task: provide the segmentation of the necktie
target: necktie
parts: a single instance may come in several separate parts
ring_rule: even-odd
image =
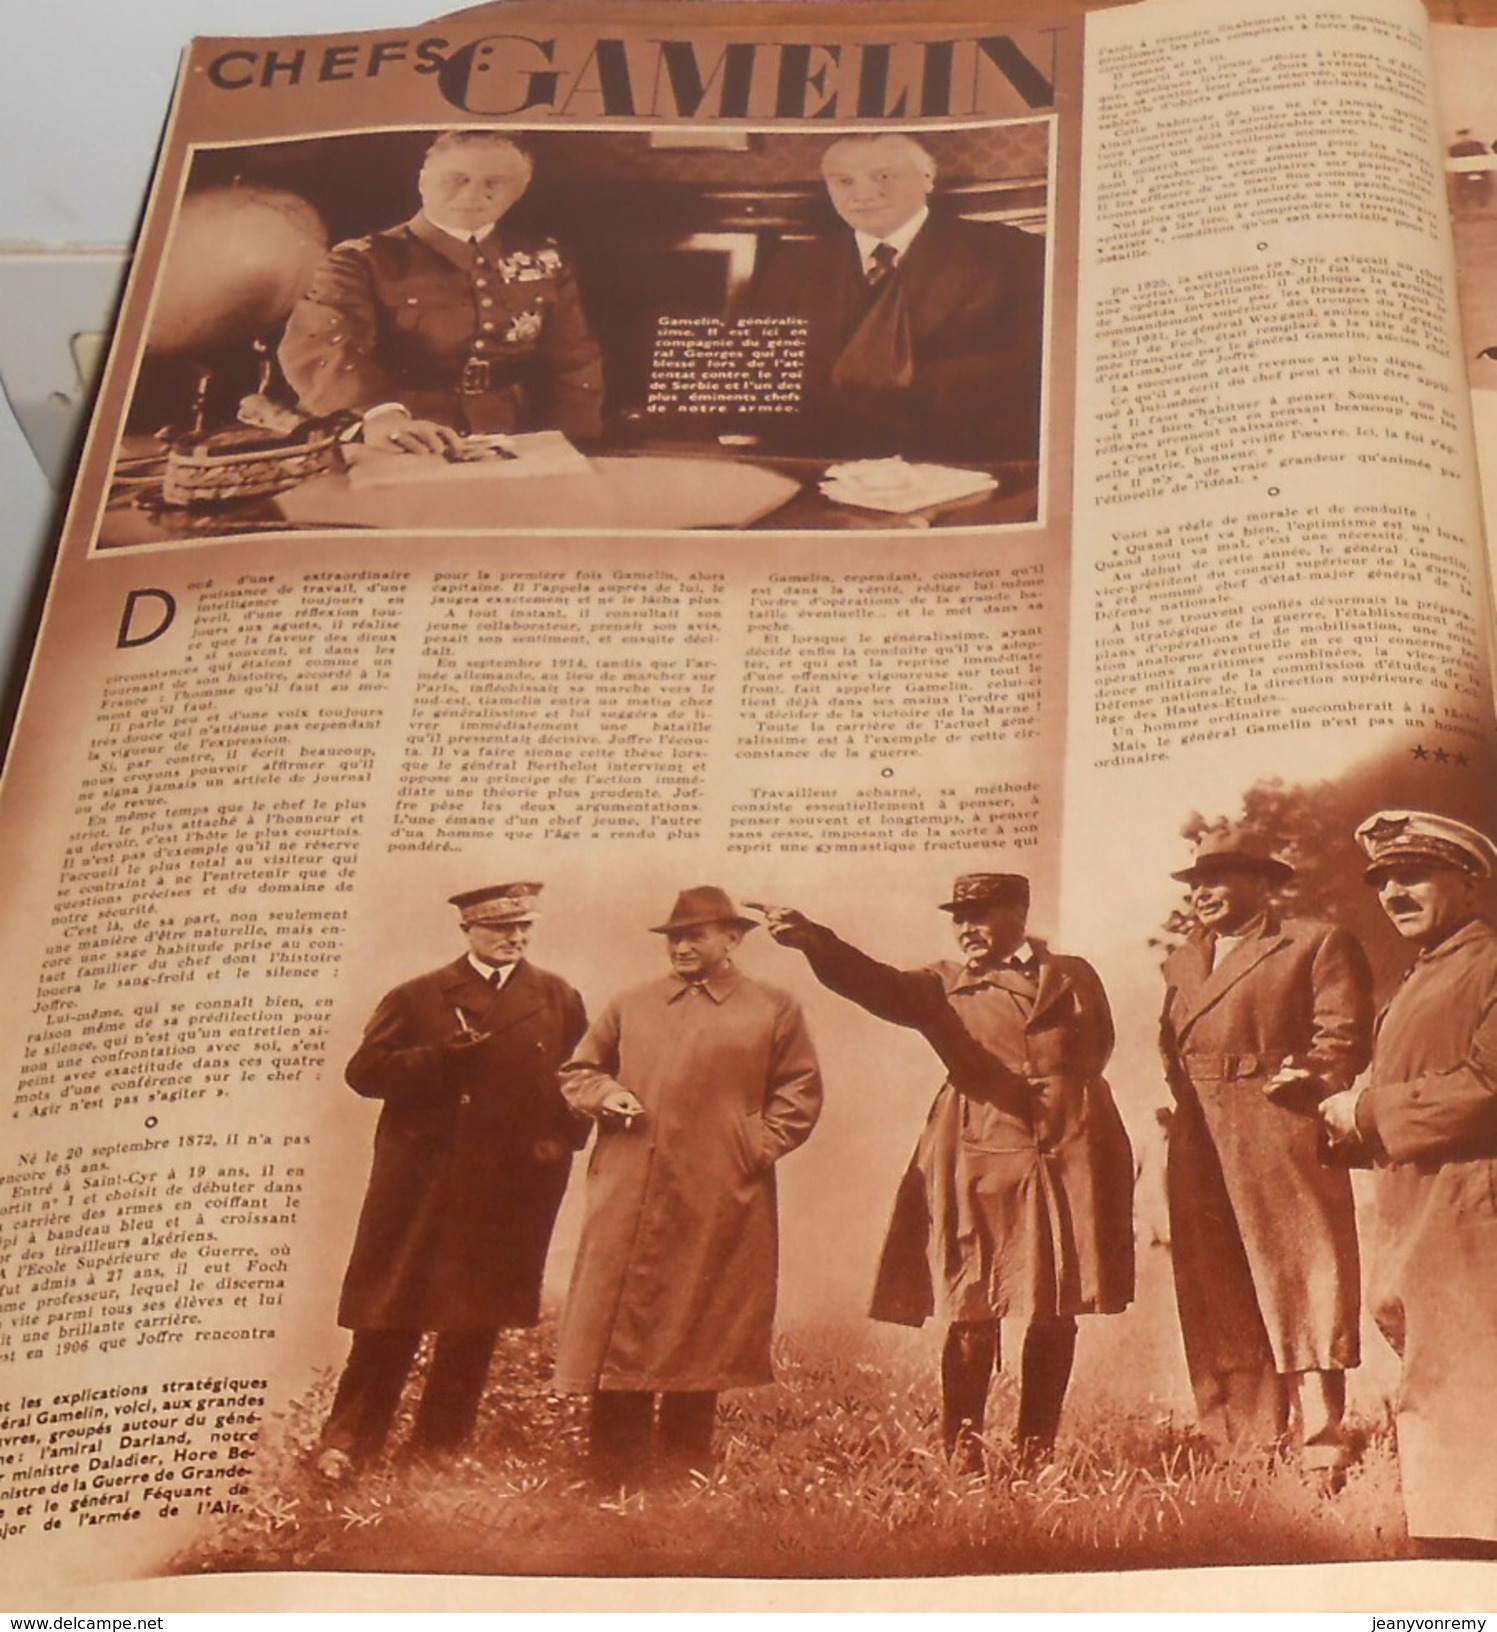
[[[894,271],[899,254],[892,245],[881,241],[874,246],[865,275],[869,286],[875,288],[882,284]]]

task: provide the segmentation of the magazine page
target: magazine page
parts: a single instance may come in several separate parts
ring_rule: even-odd
[[[1445,25],[1432,29],[1432,51],[1440,102],[1440,134],[1457,269],[1476,445],[1481,466],[1488,543],[1493,538],[1492,495],[1497,492],[1497,420],[1494,416],[1492,392],[1497,379],[1496,303],[1493,290],[1492,257],[1494,172],[1497,162],[1492,143],[1490,81],[1497,38],[1490,29]]]
[[[28,842],[11,860],[14,1117],[8,1123],[7,1291],[14,1299],[10,1556],[47,1586],[234,1570],[578,1575],[844,1573],[880,1543],[876,1505],[844,1522],[846,1478],[902,1481],[903,1448],[823,1487],[819,1525],[788,1503],[768,1531],[740,1525],[743,1501],[780,1503],[779,1455],[821,1468],[818,1419],[843,1378],[860,1389],[869,1434],[892,1409],[864,1317],[887,1206],[942,1071],[924,1042],[875,1023],[769,938],[764,907],[796,906],[836,924],[873,893],[949,943],[952,879],[1001,849],[1053,912],[1064,690],[1080,28],[950,20],[724,24],[713,10],[608,15],[487,7],[402,31],[301,40],[197,42],[188,59],[75,499],[3,797]],[[724,1392],[721,1478],[640,1500],[596,1478],[589,1451],[597,1318],[625,1273],[683,1293],[676,1368],[694,1396]],[[675,943],[745,933],[734,1003],[672,1072],[669,1039],[609,1056],[609,1029],[640,993],[695,992]],[[619,1072],[646,1110],[617,1119],[559,1072],[573,1054]],[[645,1163],[619,1217],[593,1218],[612,1151]],[[891,1363],[925,1389],[923,1335],[891,1328]],[[583,1327],[559,1353],[558,1312],[575,1274]],[[604,1248],[639,1231],[644,1245],[622,1269]],[[904,1433],[921,1469],[929,1427],[917,1413]],[[889,233],[896,272],[857,247]],[[700,1522],[657,1524],[657,1499]],[[789,1349],[769,1368],[773,1315]],[[706,1145],[682,1137],[712,1109]],[[798,1430],[777,1431],[790,1387]]]
[[[1376,1118],[1391,1094],[1448,1118],[1451,1085],[1468,1074],[1490,1104],[1479,1021],[1440,983],[1485,936],[1494,821],[1489,586],[1425,21],[1418,6],[1318,14],[1313,49],[1285,7],[1243,5],[1205,19],[1198,8],[1124,10],[1088,20],[1071,686],[1062,918],[1125,1015],[1112,1070],[1138,1138],[1139,1310],[1150,1293],[1174,1319],[1179,1373],[1197,1430],[1212,1447],[1286,1434],[1291,1453],[1259,1490],[1286,1522],[1307,1483],[1328,1496],[1293,1521],[1302,1558],[1490,1557],[1497,1503],[1465,1429],[1474,1402],[1461,1355],[1490,1357],[1482,1277],[1465,1282],[1459,1252],[1431,1250],[1471,1216],[1458,1185],[1487,1162],[1486,1134],[1453,1123],[1416,1151]],[[1472,1581],[1459,1574],[1411,1573],[1422,1602],[1460,1604]],[[1449,891],[1440,912],[1412,911],[1408,892]]]
[[[1316,831],[1398,801],[1490,827],[1488,634],[1426,63],[1416,9],[1257,8],[1210,28],[1165,7],[1036,27],[954,7],[835,15],[486,6],[405,30],[292,41],[199,40],[187,60],[5,780],[10,1119],[4,1146],[4,1557],[40,1603],[150,1590],[162,1602],[248,1601],[337,1603],[349,1577],[989,1578],[1052,1603],[1061,1572],[1411,1557],[1387,1434],[1353,1467],[1339,1453],[1394,1384],[1370,1353],[1326,1473],[1205,1454],[1175,1306],[1157,1137],[1159,952],[1199,825],[1273,798]],[[1385,987],[1397,957],[1360,925]],[[1258,705],[1260,663],[1294,676]]]

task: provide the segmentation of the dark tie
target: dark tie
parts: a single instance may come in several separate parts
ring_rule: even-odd
[[[505,972],[503,968],[497,967],[490,970],[487,978],[488,982],[496,991],[502,987]]]
[[[871,253],[870,262],[865,275],[869,288],[877,288],[893,273],[898,257],[898,252],[891,244],[881,241],[875,245]]]

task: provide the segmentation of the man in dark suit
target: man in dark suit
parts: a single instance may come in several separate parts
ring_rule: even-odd
[[[466,1439],[474,1424],[498,1329],[537,1324],[544,1259],[575,1149],[585,1142],[588,1124],[569,1111],[558,1089],[558,1071],[587,1028],[582,999],[565,981],[524,961],[540,884],[510,883],[453,896],[470,949],[456,962],[399,986],[381,1001],[345,1074],[356,1093],[383,1101],[369,1183],[340,1303],[338,1322],[355,1334],[315,1464],[326,1479],[340,1480],[380,1452],[424,1332],[438,1334],[412,1437],[413,1448],[430,1454],[450,1450]]]
[[[843,137],[827,148],[821,167],[832,205],[848,230],[784,248],[769,264],[751,303],[757,314],[801,316],[808,325],[803,397],[790,438],[814,453],[860,457],[903,456],[982,464],[1038,458],[1045,267],[1045,240],[1004,224],[965,220],[930,202],[937,166],[913,137],[892,133]]]
[[[1325,1161],[1313,1111],[1320,1102],[1346,1088],[1367,1063],[1371,1041],[1373,980],[1356,939],[1332,924],[1281,916],[1271,895],[1294,877],[1261,833],[1238,826],[1206,833],[1190,866],[1172,876],[1190,886],[1195,929],[1167,959],[1160,1045],[1176,1107],[1170,1126],[1166,1177],[1178,1308],[1200,1430],[1223,1452],[1254,1454],[1295,1434],[1302,1466],[1315,1478],[1337,1483],[1346,1453],[1342,1433],[1346,1370],[1359,1362],[1359,1257],[1349,1173]]]
[[[422,210],[403,225],[334,246],[288,320],[278,358],[302,407],[315,416],[350,410],[362,416],[364,442],[401,451],[442,453],[457,446],[463,433],[486,434],[557,428],[573,438],[596,437],[601,430],[602,362],[569,265],[550,239],[502,230],[502,219],[524,194],[531,180],[531,158],[506,137],[493,131],[457,131],[435,138],[418,177]]]

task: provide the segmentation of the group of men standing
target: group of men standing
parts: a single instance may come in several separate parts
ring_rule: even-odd
[[[823,1101],[817,1058],[796,999],[740,971],[733,956],[755,920],[714,885],[683,890],[662,924],[670,972],[611,1001],[589,1027],[575,991],[523,958],[541,885],[517,882],[453,897],[469,946],[463,959],[398,988],[382,1001],[346,1074],[356,1091],[383,1100],[372,1173],[339,1311],[354,1340],[318,1455],[324,1476],[343,1479],[383,1447],[423,1333],[437,1334],[412,1448],[451,1451],[472,1430],[498,1329],[537,1321],[542,1267],[572,1157],[596,1127],[580,1246],[557,1341],[556,1386],[591,1396],[590,1471],[606,1487],[709,1464],[718,1393],[768,1382],[777,1282],[776,1164],[811,1135]],[[1381,1168],[1371,1299],[1376,1320],[1404,1361],[1398,1440],[1411,1533],[1497,1543],[1497,1436],[1484,1405],[1497,1354],[1497,1290],[1488,1272],[1497,1216],[1497,937],[1475,908],[1495,852],[1483,834],[1441,815],[1383,811],[1358,828],[1368,879],[1393,925],[1419,955],[1375,1028],[1370,968],[1357,940],[1340,927],[1280,915],[1274,897],[1294,875],[1261,835],[1241,828],[1209,833],[1178,878],[1191,887],[1194,928],[1167,960],[1161,1043],[1174,1101],[1166,1171],[1179,1315],[1200,1430],[1226,1455],[1291,1450],[1331,1490],[1346,1467],[1345,1372],[1359,1362],[1360,1265],[1347,1151]],[[1132,1150],[1105,1078],[1114,1024],[1096,971],[1027,934],[1028,881],[1012,873],[962,875],[946,902],[961,957],[905,971],[879,963],[791,907],[755,906],[776,942],[803,953],[819,982],[878,1017],[922,1034],[946,1073],[898,1193],[873,1292],[873,1318],[918,1326],[935,1313],[948,1323],[941,1361],[942,1441],[959,1471],[986,1471],[985,1410],[1005,1319],[1023,1329],[1013,1471],[1044,1461],[1056,1441],[1081,1315],[1119,1313],[1133,1299]]]
[[[666,943],[670,972],[615,999],[589,1027],[577,992],[524,958],[543,886],[517,881],[453,896],[469,950],[452,964],[398,987],[380,1003],[346,1072],[356,1092],[383,1100],[370,1179],[340,1303],[339,1321],[355,1335],[318,1451],[319,1472],[339,1481],[383,1448],[424,1333],[435,1333],[431,1364],[411,1435],[417,1454],[452,1452],[472,1431],[498,1330],[537,1323],[544,1260],[574,1152],[598,1129],[589,1170],[588,1207],[556,1360],[558,1387],[592,1395],[591,1471],[605,1486],[641,1479],[656,1461],[675,1469],[706,1466],[718,1392],[768,1382],[777,1281],[776,1162],[808,1138],[822,1108],[819,1064],[795,1000],[741,973],[731,955],[753,923],[715,886],[684,890],[655,931]]]
[[[1404,1364],[1395,1406],[1401,1480],[1410,1534],[1442,1552],[1497,1547],[1497,1437],[1488,1397],[1497,1366],[1497,1284],[1490,1272],[1497,1231],[1497,936],[1477,910],[1477,893],[1497,857],[1489,838],[1465,824],[1431,812],[1381,811],[1357,827],[1366,880],[1395,930],[1417,953],[1400,987],[1374,1020],[1371,971],[1359,943],[1342,928],[1280,915],[1273,896],[1293,875],[1260,835],[1242,829],[1208,834],[1180,879],[1192,886],[1193,930],[1167,960],[1161,1043],[1176,1107],[1169,1134],[1167,1181],[1178,1306],[1200,1428],[1230,1450],[1294,1441],[1304,1465],[1336,1489],[1350,1454],[1343,1427],[1346,1372],[1359,1363],[1360,1262],[1349,1165],[1378,1167],[1368,1300],[1376,1323]]]

